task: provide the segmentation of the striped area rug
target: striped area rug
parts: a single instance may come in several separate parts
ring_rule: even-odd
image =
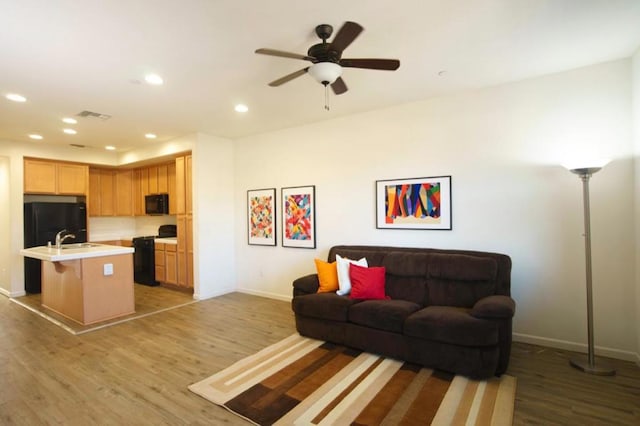
[[[402,425],[512,425],[516,379],[506,375],[485,381],[476,381],[379,356],[300,336],[296,334],[259,352],[204,380],[189,386],[191,391],[256,424],[263,425]]]

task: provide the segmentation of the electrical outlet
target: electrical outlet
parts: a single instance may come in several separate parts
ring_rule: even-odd
[[[113,263],[103,264],[103,272],[104,276],[108,276],[113,275]]]

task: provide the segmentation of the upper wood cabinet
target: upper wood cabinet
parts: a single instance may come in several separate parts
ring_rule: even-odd
[[[169,214],[174,215],[177,213],[176,204],[176,166],[175,162],[167,164],[167,181],[168,185],[169,207]]]
[[[132,216],[134,211],[133,198],[133,170],[123,170],[96,168],[91,168],[89,174],[89,216]]]
[[[86,195],[88,191],[88,165],[24,158],[24,193],[33,194],[79,195]]]
[[[133,189],[133,170],[117,170],[115,173],[115,207],[117,216],[134,216]]]

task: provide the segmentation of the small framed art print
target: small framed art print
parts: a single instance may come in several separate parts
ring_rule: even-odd
[[[276,246],[276,191],[274,187],[269,189],[247,190],[248,240],[248,244],[253,245],[257,245]]]
[[[281,198],[282,206],[282,247],[316,248],[315,223],[315,186],[310,186],[288,187],[282,188]]]
[[[385,229],[445,230],[452,230],[451,185],[451,176],[438,176],[432,177],[388,180],[376,180],[376,228]]]

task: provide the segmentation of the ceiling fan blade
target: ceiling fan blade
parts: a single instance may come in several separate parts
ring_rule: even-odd
[[[267,84],[272,87],[276,87],[307,73],[309,67],[307,67],[292,73],[273,81],[271,83]]]
[[[341,77],[338,77],[335,81],[335,82],[331,84],[331,87],[336,95],[339,95],[345,93],[348,89],[344,81]]]
[[[400,64],[400,60],[390,59],[361,58],[363,59],[341,59],[338,64],[345,67],[359,68],[381,70],[395,70],[399,68]]]
[[[329,50],[334,50],[341,54],[343,50],[351,44],[359,34],[363,31],[363,27],[358,24],[354,22],[347,21],[343,25],[338,32],[331,43]]]
[[[314,62],[315,58],[305,55],[288,52],[272,49],[264,48],[260,48],[255,51],[255,53],[273,56],[305,60]]]

